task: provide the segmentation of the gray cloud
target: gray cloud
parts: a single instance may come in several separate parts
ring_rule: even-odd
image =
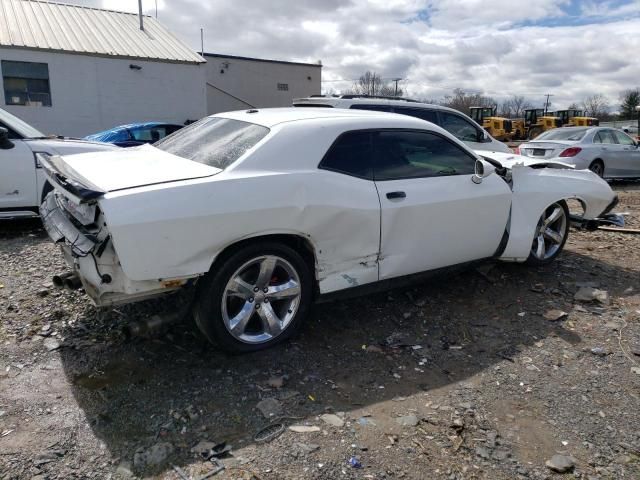
[[[324,0],[273,0],[266,2],[251,0],[226,1],[222,0],[158,0],[160,21],[195,49],[200,50],[200,27],[205,30],[205,51],[228,54],[313,62],[322,59],[324,87],[338,90],[349,87],[364,70],[374,70],[385,77],[402,77],[405,90],[415,97],[439,98],[458,87],[491,95],[499,100],[512,94],[522,94],[541,104],[545,92],[554,94],[554,103],[560,107],[595,93],[603,93],[615,104],[620,91],[639,84],[640,70],[634,59],[640,48],[640,8],[636,2],[606,10],[600,2],[586,2],[582,8],[583,19],[594,23],[580,26],[519,26],[533,24],[544,25],[544,19],[553,19],[556,24],[568,17],[561,8],[570,4],[570,0],[492,0]],[[135,11],[135,2],[124,0],[71,0],[79,3]],[[153,13],[154,1],[144,0],[146,13]]]

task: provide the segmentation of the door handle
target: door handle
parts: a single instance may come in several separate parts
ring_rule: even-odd
[[[406,198],[406,193],[403,191],[395,191],[393,192],[388,192],[385,196],[389,199],[395,199]]]

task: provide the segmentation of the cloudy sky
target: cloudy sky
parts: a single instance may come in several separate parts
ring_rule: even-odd
[[[200,51],[200,27],[204,28],[204,47],[207,52],[307,62],[323,61],[323,91],[347,89],[365,70],[374,70],[384,78],[400,77],[406,93],[412,97],[438,99],[458,88],[489,95],[500,101],[513,94],[524,95],[532,102],[543,105],[545,93],[553,94],[552,107],[559,109],[597,92],[607,96],[614,111],[618,108],[618,97],[622,90],[640,85],[640,0],[363,0],[157,0],[158,19],[196,50]],[[76,3],[126,11],[137,11],[137,0],[72,0]],[[142,0],[145,13],[155,15],[156,0]]]

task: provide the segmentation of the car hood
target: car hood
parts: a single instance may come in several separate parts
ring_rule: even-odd
[[[71,155],[80,153],[102,151],[110,151],[117,150],[120,148],[110,144],[79,139],[49,137],[48,138],[26,139],[24,140],[33,152],[43,152],[52,155]]]
[[[477,154],[483,157],[496,161],[506,168],[511,169],[514,165],[519,164],[530,167],[540,167],[561,168],[574,169],[574,165],[558,161],[550,161],[542,158],[537,160],[533,158],[511,153],[492,152],[482,151],[476,151]]]
[[[68,184],[79,186],[92,191],[94,197],[96,193],[103,193],[137,187],[211,176],[221,172],[220,169],[186,159],[163,151],[150,145],[144,145],[139,147],[125,149],[117,148],[113,151],[85,153],[67,156],[53,156],[43,163],[47,174],[64,187]]]

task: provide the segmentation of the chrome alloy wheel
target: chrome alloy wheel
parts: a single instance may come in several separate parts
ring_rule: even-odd
[[[533,242],[531,251],[533,256],[537,259],[542,261],[550,258],[554,256],[562,246],[567,233],[568,225],[568,220],[564,209],[560,204],[556,203],[546,209],[540,219],[536,228],[536,235]]]
[[[225,287],[222,299],[222,315],[225,327],[234,338],[244,343],[257,344],[267,342],[280,335],[289,325],[295,316],[301,301],[301,286],[298,274],[292,265],[283,258],[273,255],[266,255],[251,259],[245,263],[233,274]]]

